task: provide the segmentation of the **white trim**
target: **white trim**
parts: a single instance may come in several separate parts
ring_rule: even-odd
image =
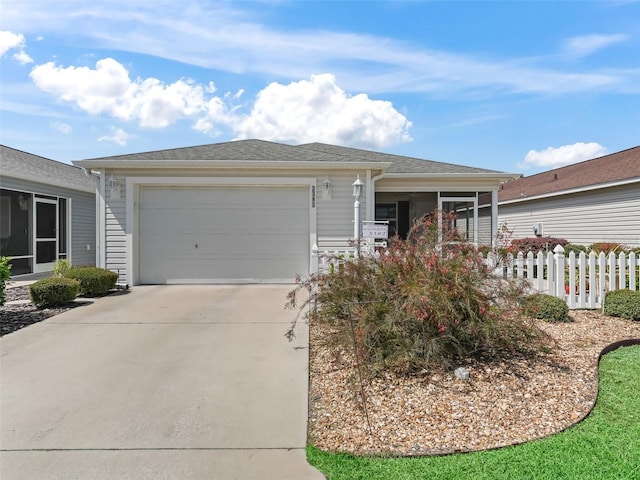
[[[67,250],[65,254],[67,262],[72,265],[72,255],[73,251],[72,244],[73,246],[72,239],[72,199],[67,197],[66,220],[66,237],[67,241],[66,250]]]
[[[125,226],[126,242],[126,265],[127,281],[129,285],[139,285],[139,264],[137,244],[139,237],[139,221],[138,217],[139,187],[144,186],[249,186],[307,186],[309,190],[309,266],[311,270],[312,248],[317,241],[317,177],[312,177],[126,177],[126,222]],[[315,202],[312,196],[312,190],[316,191]],[[211,279],[212,283],[217,279]]]
[[[14,173],[3,173],[2,176],[6,178],[10,178],[22,181],[37,183],[44,185],[60,188],[72,191],[91,193],[95,191],[94,187],[84,187],[73,185],[51,178],[52,177],[43,178],[31,175],[22,175]],[[75,168],[70,165],[65,165],[71,168]]]
[[[32,267],[33,273],[40,273],[52,271],[59,254],[58,238],[59,220],[59,197],[56,196],[55,200],[48,198],[42,198],[34,195],[32,198],[33,200],[32,226],[33,230],[32,244],[33,248],[33,265]],[[47,237],[39,238],[37,234],[38,204],[55,205],[55,237]],[[45,242],[55,242],[55,257],[53,262],[43,263],[38,263],[37,247],[39,240]]]
[[[105,170],[100,170],[99,173],[98,191],[96,196],[97,202],[97,211],[96,220],[98,223],[96,230],[96,250],[98,251],[97,256],[97,266],[101,268],[106,268],[106,211],[105,188]]]
[[[495,242],[497,237],[498,231],[498,191],[492,191],[491,194],[491,237],[492,247],[496,247]],[[477,207],[480,208],[480,206]]]
[[[423,179],[434,178],[438,179],[445,178],[458,180],[459,179],[485,179],[508,180],[517,179],[522,177],[522,174],[495,172],[482,172],[474,173],[470,172],[466,173],[384,173],[382,178],[395,179]]]
[[[513,199],[500,201],[498,205],[504,205],[548,198],[590,191],[627,185],[635,183],[640,183],[640,178],[639,177],[607,183],[598,184],[553,192],[543,194],[527,196]]]
[[[180,169],[184,168],[229,169],[283,169],[288,170],[293,169],[314,170],[363,170],[367,169],[384,170],[390,166],[391,162],[310,161],[272,161],[214,160],[151,160],[84,160],[72,162],[76,165],[85,168],[107,168],[115,170],[122,169]]]
[[[479,237],[478,212],[478,192],[474,192],[477,194],[473,197],[445,197],[438,194],[438,209],[439,215],[442,210],[442,206],[443,202],[469,202],[473,203],[473,216],[474,220],[473,237],[473,243],[477,245]],[[439,225],[441,225],[443,220],[439,217]],[[441,237],[439,239],[441,242]]]

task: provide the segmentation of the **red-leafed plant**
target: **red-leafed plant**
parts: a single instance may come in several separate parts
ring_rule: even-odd
[[[417,222],[405,241],[396,240],[378,258],[365,256],[345,263],[344,267],[333,273],[313,275],[299,283],[289,296],[289,306],[301,308],[311,322],[319,322],[330,327],[345,348],[355,347],[357,363],[373,370],[389,369],[408,374],[436,365],[452,365],[463,358],[519,352],[531,352],[544,347],[544,336],[528,317],[517,314],[526,295],[522,283],[493,274],[472,244],[462,240],[445,213],[436,213]],[[310,294],[299,304],[297,292],[306,289]]]

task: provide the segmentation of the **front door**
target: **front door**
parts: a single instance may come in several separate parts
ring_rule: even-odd
[[[58,251],[57,238],[58,212],[58,204],[57,200],[46,199],[35,197],[35,216],[34,220],[35,228],[35,244],[36,242],[34,273],[52,271],[57,258]]]

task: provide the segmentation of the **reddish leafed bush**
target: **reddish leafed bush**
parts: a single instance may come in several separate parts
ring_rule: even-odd
[[[311,322],[320,322],[331,327],[343,348],[356,351],[357,362],[373,369],[391,369],[405,373],[416,372],[434,365],[452,365],[459,360],[473,356],[535,351],[544,345],[544,335],[535,328],[531,319],[517,313],[525,296],[523,285],[516,280],[506,280],[492,273],[472,244],[462,241],[456,230],[447,230],[446,214],[443,213],[445,229],[438,235],[437,215],[426,217],[413,228],[406,241],[396,240],[380,258],[366,257],[347,262],[335,273],[314,275],[300,283],[289,295],[289,306],[300,308]],[[307,290],[310,294],[300,306],[296,302],[298,290]]]
[[[536,253],[541,250],[544,253],[551,251],[558,245],[565,246],[570,242],[566,239],[550,237],[528,237],[530,238],[514,239],[510,242],[513,249],[525,253],[532,252]]]

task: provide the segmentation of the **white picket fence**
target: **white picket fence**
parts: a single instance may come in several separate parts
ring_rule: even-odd
[[[553,252],[535,254],[531,252],[525,254],[521,252],[516,255],[509,254],[504,258],[497,258],[489,253],[485,258],[486,263],[499,275],[509,278],[518,278],[526,280],[532,292],[544,293],[563,299],[570,309],[594,309],[602,306],[602,301],[606,292],[619,289],[640,290],[640,254],[611,253],[607,256],[602,252],[576,255],[573,251],[565,256],[563,247],[557,246]],[[315,271],[322,273],[331,273],[338,270],[344,262],[357,258],[354,248],[319,251],[315,247],[311,253],[314,260]],[[378,255],[381,253],[364,250],[361,255]]]
[[[495,268],[497,273],[509,278],[521,278],[526,280],[534,292],[549,294],[565,300],[570,309],[591,308],[601,307],[603,298],[607,291],[622,289],[640,290],[640,254],[611,253],[607,256],[602,251],[598,254],[581,252],[577,255],[572,251],[566,257],[562,246],[556,246],[553,252],[534,254],[530,252],[526,254],[520,253],[514,256],[510,254],[505,258],[497,261],[490,253],[486,259],[489,265]]]

